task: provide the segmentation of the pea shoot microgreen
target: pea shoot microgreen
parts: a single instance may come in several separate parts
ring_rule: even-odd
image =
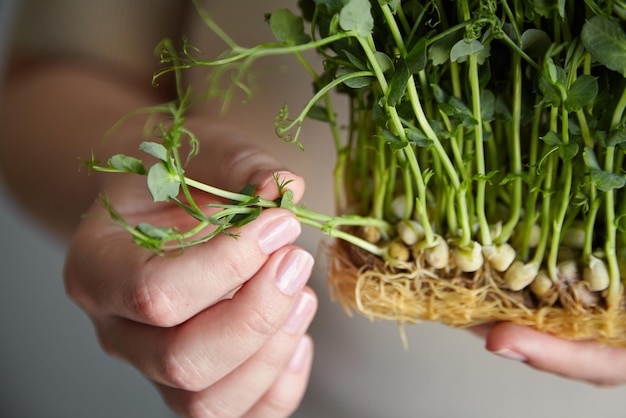
[[[139,160],[115,155],[105,167],[93,163],[95,169],[147,175],[149,188],[156,201],[173,201],[199,221],[192,232],[145,226],[128,227],[140,244],[159,251],[198,243],[254,219],[263,208],[282,207],[292,211],[303,222],[378,256],[394,268],[412,260],[435,270],[455,268],[460,275],[489,267],[500,276],[502,289],[525,291],[538,306],[559,304],[566,287],[574,289],[573,281],[587,281],[576,293],[577,303],[616,308],[622,301],[622,283],[626,278],[626,43],[626,4],[623,0],[551,2],[528,0],[299,0],[300,14],[286,9],[276,10],[265,17],[276,41],[248,47],[240,46],[198,5],[207,27],[226,44],[226,53],[212,60],[201,59],[188,41],[179,52],[166,40],[161,46],[163,67],[154,78],[173,71],[177,76],[190,67],[207,67],[214,87],[212,93],[228,104],[237,89],[252,95],[246,79],[258,58],[292,54],[311,76],[314,87],[310,100],[294,117],[286,106],[279,110],[275,122],[277,136],[302,148],[301,133],[310,118],[328,123],[337,158],[335,173],[335,197],[339,213],[333,216],[310,212],[293,204],[288,189],[277,179],[282,196],[276,201],[260,200],[251,190],[233,194],[185,177],[179,150],[185,138],[195,145],[197,141],[184,126],[187,95],[179,86],[179,100],[158,110],[169,115],[168,123],[159,125],[162,143],[144,142],[140,148],[159,162],[147,169]],[[195,188],[228,200],[217,214],[207,218],[187,189]],[[339,127],[332,92],[348,97],[348,128]],[[561,268],[568,255],[577,261],[576,278],[566,278]],[[541,277],[555,299],[547,299],[530,285]],[[305,56],[305,51],[316,51],[324,64],[320,73]],[[604,302],[582,301],[583,289],[601,292]],[[606,274],[605,284],[597,284],[587,272]],[[375,238],[368,238],[362,231],[370,227],[379,231]],[[210,234],[195,238],[206,226],[213,226]]]

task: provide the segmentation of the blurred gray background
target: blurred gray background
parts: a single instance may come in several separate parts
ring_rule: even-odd
[[[64,294],[61,275],[64,248],[27,221],[11,203],[4,187],[0,187],[0,304],[0,418],[79,418],[172,417],[161,402],[156,390],[127,365],[104,355],[99,349],[89,320]]]
[[[163,405],[156,390],[136,372],[125,364],[107,357],[99,349],[89,319],[65,295],[62,282],[63,244],[46,235],[23,215],[11,200],[0,177],[0,418],[156,418],[173,416]],[[10,27],[15,0],[0,0],[0,77],[6,45],[6,34]]]

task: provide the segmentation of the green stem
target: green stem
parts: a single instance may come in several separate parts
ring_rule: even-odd
[[[428,215],[426,203],[426,186],[414,149],[409,143],[400,118],[395,107],[391,106],[385,104],[385,109],[390,118],[391,125],[402,141],[407,144],[402,150],[406,156],[409,166],[412,171],[418,195],[417,213],[419,214],[420,220],[424,229],[425,239],[428,244],[434,243],[434,233]],[[368,59],[368,61],[373,70],[378,82],[380,89],[384,92],[388,92],[388,83],[377,59],[375,55],[373,36],[369,34],[368,38],[357,38]]]
[[[302,124],[313,106],[314,106],[331,91],[336,87],[352,79],[362,77],[370,77],[374,74],[368,71],[360,71],[343,75],[330,82],[323,87],[309,100],[300,113],[292,122],[283,126],[278,126],[276,130],[277,134],[280,138],[284,138],[289,131],[295,128],[296,132],[292,138],[288,138],[289,142],[294,142],[298,143],[298,139]]]
[[[509,219],[503,226],[501,234],[498,238],[499,242],[504,242],[508,241],[519,221],[521,215],[522,199],[522,156],[521,143],[522,145],[521,130],[522,98],[522,74],[521,59],[519,55],[514,54],[512,61],[512,73],[511,77],[515,80],[513,87],[512,104],[512,118],[510,130],[506,133],[510,136],[510,155],[511,171],[514,176],[512,187],[512,199],[509,206],[511,211]]]
[[[571,159],[565,159],[562,163],[561,177],[563,181],[560,185],[561,200],[554,220],[552,224],[552,237],[549,255],[549,265],[556,266],[558,261],[558,256],[564,222],[571,199],[570,195],[572,187],[573,165]],[[569,144],[568,112],[562,107],[561,122],[561,139],[563,144]]]
[[[476,180],[477,185],[476,196],[476,213],[479,223],[481,242],[484,246],[490,246],[492,242],[491,234],[485,210],[485,196],[487,180],[486,175],[483,127],[482,118],[480,86],[478,70],[478,64],[476,56],[473,53],[469,58],[469,71],[470,85],[474,118],[479,122],[474,126],[475,146],[475,160],[478,178]]]
[[[609,272],[610,282],[608,293],[606,299],[609,308],[618,307],[621,297],[621,287],[619,266],[617,258],[616,245],[615,204],[615,190],[610,190],[605,192],[606,238],[605,249]],[[615,147],[610,146],[606,150],[605,170],[609,172],[613,172]]]
[[[619,264],[617,258],[617,251],[616,236],[617,232],[615,210],[615,190],[610,190],[605,192],[606,217],[606,228],[607,232],[605,249],[609,272],[610,280],[610,284],[606,300],[609,308],[618,307],[621,297],[621,285]],[[614,111],[611,126],[611,128],[616,128],[622,121],[626,107],[626,88],[624,88],[622,94]],[[615,172],[614,160],[615,160],[615,146],[608,146],[606,149],[605,164],[604,171],[611,172]]]

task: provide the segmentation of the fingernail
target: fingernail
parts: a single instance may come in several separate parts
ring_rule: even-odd
[[[281,216],[264,227],[260,234],[259,245],[262,251],[267,254],[272,253],[283,246],[293,242],[300,234],[301,230],[300,225],[294,218],[290,217]]]
[[[283,325],[283,331],[289,334],[296,334],[302,331],[306,327],[313,316],[316,304],[315,298],[309,292],[301,292],[289,316]]]
[[[509,349],[500,349],[502,350],[494,351],[493,353],[501,357],[511,360],[522,362],[527,362],[527,358],[524,356],[516,352]]]
[[[276,284],[283,293],[290,296],[296,294],[304,285],[308,281],[314,262],[313,257],[307,252],[303,250],[297,249],[288,253],[282,261],[282,263],[278,269],[276,280]]]
[[[293,373],[296,373],[302,370],[306,363],[310,355],[312,348],[312,342],[309,336],[305,335],[301,339],[288,364],[288,370]]]

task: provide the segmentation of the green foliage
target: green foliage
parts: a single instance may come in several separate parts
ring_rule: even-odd
[[[553,276],[564,229],[573,223],[584,224],[588,233],[583,259],[596,250],[605,254],[615,278],[617,249],[626,248],[626,233],[615,225],[624,224],[626,203],[626,35],[624,31],[626,12],[618,1],[374,0],[299,0],[300,14],[282,8],[267,16],[275,41],[247,47],[237,44],[202,10],[207,25],[225,44],[226,52],[215,59],[203,60],[187,42],[180,52],[164,41],[161,52],[164,68],[156,76],[172,71],[178,75],[190,67],[207,67],[215,93],[227,105],[237,89],[249,96],[254,91],[248,84],[254,61],[267,56],[294,55],[312,77],[311,99],[294,116],[286,105],[279,110],[275,122],[277,137],[304,147],[299,138],[308,118],[328,123],[337,154],[336,199],[341,213],[358,208],[359,214],[332,216],[312,213],[294,204],[291,192],[278,181],[281,198],[271,203],[254,197],[250,189],[234,195],[185,177],[183,160],[177,153],[188,144],[188,158],[197,152],[197,139],[183,127],[188,95],[179,82],[179,101],[157,110],[172,117],[167,125],[160,125],[160,142],[143,142],[141,150],[160,161],[147,171],[140,160],[115,155],[101,170],[148,175],[148,187],[155,200],[175,202],[200,222],[197,230],[181,231],[143,225],[134,229],[135,238],[144,237],[148,246],[163,248],[158,242],[174,241],[179,247],[202,241],[255,218],[263,208],[282,207],[295,212],[301,221],[381,255],[385,250],[346,233],[340,226],[375,225],[392,235],[389,227],[400,219],[391,202],[404,198],[404,218],[418,221],[424,228],[426,248],[441,235],[468,249],[474,240],[486,245],[509,242],[516,230],[528,235],[536,223],[543,226],[540,245],[531,247],[526,239],[518,250],[519,260],[543,263]],[[227,200],[216,217],[206,218],[191,197],[188,188],[198,188]],[[349,102],[348,126],[338,126],[334,98],[337,93]],[[311,65],[302,53],[316,50],[324,66]],[[218,229],[201,238],[193,238],[208,224]]]

